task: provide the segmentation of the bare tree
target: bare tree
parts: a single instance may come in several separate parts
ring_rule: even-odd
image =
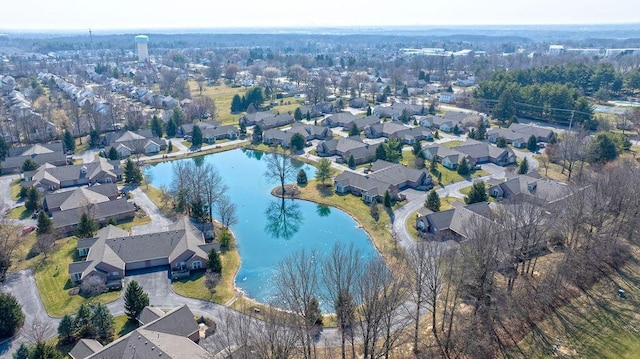
[[[254,327],[257,329],[253,335],[255,339],[256,354],[258,358],[265,359],[276,358],[281,359],[294,358],[298,352],[299,336],[299,332],[296,328],[296,323],[291,315],[288,314],[272,307],[267,307],[263,314],[264,318],[264,324]]]
[[[33,319],[30,324],[29,329],[23,331],[25,337],[29,343],[33,344],[42,343],[52,338],[57,334],[54,326],[51,321],[42,321],[38,319]]]
[[[0,201],[0,283],[4,282],[8,270],[11,265],[13,254],[19,242],[16,230],[6,218],[9,208],[4,202]]]
[[[293,178],[296,173],[296,170],[292,163],[289,154],[282,152],[277,153],[272,153],[265,156],[267,168],[265,171],[264,175],[267,179],[279,181],[281,186],[281,193],[284,198],[286,192],[285,187],[285,183]]]
[[[224,228],[229,228],[237,223],[238,219],[236,211],[236,204],[232,203],[229,197],[223,194],[218,200],[216,204],[216,208],[221,222]]]

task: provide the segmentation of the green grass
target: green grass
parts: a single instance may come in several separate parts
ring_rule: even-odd
[[[234,278],[239,268],[240,262],[240,257],[236,249],[233,249],[222,253],[221,257],[222,267],[222,277],[219,284],[215,287],[215,292],[211,293],[206,287],[204,283],[205,279],[204,273],[201,272],[188,278],[176,281],[172,284],[174,291],[178,294],[185,296],[218,303],[223,304],[232,298],[235,294]]]
[[[202,95],[207,96],[213,99],[217,109],[216,120],[220,121],[221,124],[237,124],[238,118],[241,116],[238,114],[231,114],[230,110],[232,99],[235,94],[239,94],[241,96],[245,94],[247,89],[244,87],[240,87],[234,88],[225,84],[220,84],[222,85],[208,86],[204,87]],[[189,82],[190,90],[194,97],[200,96],[197,83],[193,80]]]
[[[140,217],[136,215],[132,219],[120,221],[117,224],[117,226],[123,229],[128,232],[130,232],[132,227],[146,224],[151,223],[151,219],[149,215],[145,215],[144,217]]]
[[[441,182],[442,186],[465,180],[469,180],[475,178],[486,176],[489,174],[487,171],[481,169],[477,170],[471,172],[470,176],[464,177],[458,174],[457,171],[449,169],[444,166],[440,163],[437,163],[437,171],[442,172]],[[431,172],[432,177],[437,180],[437,172]],[[427,167],[429,167],[429,163],[427,161]]]
[[[119,338],[129,333],[137,328],[137,323],[128,320],[128,317],[123,314],[114,317],[114,325],[115,339]]]
[[[11,219],[18,219],[22,220],[27,219],[31,217],[34,211],[28,210],[24,207],[26,206],[22,205],[17,207],[13,208],[7,213],[7,217]]]
[[[464,141],[460,140],[453,140],[451,141],[445,142],[441,144],[442,146],[450,148],[457,147],[465,143]]]
[[[18,200],[21,187],[20,185],[21,179],[19,178],[11,182],[10,186],[11,198],[15,200]]]
[[[68,265],[79,258],[75,257],[77,241],[76,237],[72,236],[57,240],[56,247],[49,256],[45,259],[42,254],[38,255],[39,260],[34,261],[34,269],[36,283],[45,308],[51,316],[59,317],[76,312],[79,307],[82,303],[91,303],[96,302],[107,303],[116,300],[120,295],[121,291],[108,292],[92,298],[86,298],[81,295],[70,295],[69,292],[73,286],[67,273]]]

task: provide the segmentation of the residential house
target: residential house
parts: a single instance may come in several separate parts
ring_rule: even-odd
[[[263,118],[256,123],[264,131],[269,129],[274,128],[285,126],[294,123],[294,117],[289,114],[280,114],[276,115],[273,115],[269,117]]]
[[[516,132],[501,128],[492,128],[487,131],[487,137],[490,142],[496,143],[500,137],[504,138],[507,143],[511,144],[517,148],[523,148],[527,146],[528,138],[525,138],[524,134]]]
[[[48,194],[44,196],[42,203],[43,209],[49,214],[55,212],[67,210],[88,205],[116,200],[120,194],[116,184],[105,184],[103,185],[96,185],[88,187],[80,187],[71,191],[66,191]]]
[[[339,156],[343,162],[347,162],[351,156],[353,156],[356,164],[368,163],[376,159],[376,149],[380,144],[371,145],[364,143],[358,135],[346,138],[341,138],[324,141],[317,146],[317,150],[318,156],[324,157],[331,156]]]
[[[248,113],[242,116],[239,120],[239,125],[252,126],[259,122],[260,121],[265,118],[272,117],[273,115],[271,112],[267,111],[260,111],[262,112]]]
[[[451,118],[447,118],[437,115],[428,115],[421,118],[421,125],[425,127],[435,128],[445,132],[450,133],[454,132],[454,128],[457,126],[461,132],[463,128],[462,120]]]
[[[55,166],[64,166],[68,163],[63,149],[63,145],[60,141],[56,143],[42,144],[37,144],[29,146],[10,148],[5,159],[1,162],[2,174],[17,172],[21,171],[22,166],[26,159],[30,159],[35,162],[38,166],[48,163]]]
[[[517,175],[511,178],[508,178],[503,181],[496,181],[490,184],[487,191],[489,195],[497,199],[502,200],[511,199],[523,196],[537,201],[541,201],[546,204],[554,203],[565,199],[570,193],[568,186],[562,183],[541,177],[536,171],[521,175]]]
[[[206,244],[201,234],[197,234],[189,221],[189,217],[184,217],[176,222],[169,231],[138,235],[129,235],[113,226],[108,226],[99,230],[94,238],[78,240],[78,255],[87,254],[84,261],[70,263],[68,272],[73,283],[79,283],[85,280],[99,280],[109,285],[121,282],[124,277],[137,270],[156,268],[166,268],[171,270],[170,274],[172,278],[190,274],[191,270],[205,269],[209,250],[213,248],[213,244]]]
[[[508,130],[524,135],[527,139],[532,136],[535,136],[538,142],[549,142],[553,140],[556,136],[555,132],[550,129],[545,128],[531,124],[524,124],[514,123],[509,126]]]
[[[489,221],[492,215],[492,211],[488,202],[481,202],[469,205],[464,205],[459,202],[455,202],[452,209],[438,212],[432,212],[426,209],[420,210],[416,217],[415,226],[419,233],[424,234],[432,234],[439,233],[448,239],[452,239],[458,241],[465,241],[468,237],[468,233],[467,229],[473,222],[482,221]]]
[[[343,129],[348,131],[352,126],[352,124],[355,124],[358,129],[358,130],[363,131],[365,127],[379,123],[380,123],[380,119],[374,115],[373,115],[362,118],[361,117],[357,117]]]
[[[210,127],[202,130],[203,141],[210,144],[215,143],[215,141],[225,139],[234,140],[238,138],[239,134],[239,130],[233,125],[226,125],[224,126],[217,126],[212,128]]]
[[[417,105],[407,104],[399,102],[395,102],[390,106],[376,106],[373,112],[377,117],[382,118],[389,118],[395,121],[399,120],[404,111],[408,116],[425,115],[425,109],[422,105]]]
[[[403,195],[398,192],[408,188],[419,190],[426,190],[432,187],[432,180],[429,174],[424,170],[417,170],[401,165],[381,160],[377,160],[371,167],[371,172],[365,175],[349,171],[345,171],[336,177],[334,181],[334,188],[337,193],[351,193],[362,198],[365,202],[370,203],[374,201],[382,201],[386,190],[396,199],[404,199]]]
[[[179,137],[192,136],[193,128],[196,124],[200,129],[204,131],[206,129],[219,127],[219,123],[215,120],[207,120],[209,121],[204,121],[193,123],[183,124],[179,126],[175,134]]]
[[[130,131],[109,133],[102,136],[102,144],[105,146],[109,146],[115,148],[121,158],[125,158],[133,154],[144,154],[149,155],[154,154],[166,149],[166,141],[159,137],[153,135],[150,130],[142,130],[136,132]],[[106,148],[105,153],[109,152],[111,148]]]
[[[363,108],[367,107],[368,104],[366,100],[362,98],[354,98],[349,101],[349,106],[353,108]]]
[[[342,112],[330,115],[323,120],[322,125],[327,126],[331,128],[338,127],[347,128],[357,117],[350,112]]]
[[[455,170],[464,157],[466,158],[470,166],[474,166],[475,164],[474,160],[467,155],[454,149],[449,148],[445,146],[438,144],[431,144],[423,147],[423,153],[427,161],[431,161],[435,157],[437,161],[441,163],[445,167],[452,170]]]
[[[389,121],[391,122],[376,123],[372,125],[367,125],[364,129],[364,133],[367,138],[378,138],[382,137],[389,138],[396,132],[403,131],[409,129],[409,127],[400,122],[394,121]]]
[[[456,95],[454,93],[450,92],[442,92],[440,93],[439,94],[439,102],[444,103],[455,103],[456,99]]]
[[[472,140],[468,140],[459,146],[452,148],[455,150],[465,154],[477,164],[490,162],[502,166],[504,166],[516,163],[516,157],[512,149],[508,148],[502,148],[483,142]]]
[[[179,359],[186,358],[201,359],[210,358],[211,354],[197,344],[200,338],[199,332],[200,328],[191,309],[186,304],[165,313],[154,307],[145,306],[139,319],[141,326],[105,346],[93,339],[81,339],[68,354],[73,359],[101,359],[124,358],[162,358]],[[142,314],[145,314],[145,322],[142,321]]]
[[[317,139],[325,140],[333,138],[331,130],[327,127],[308,125],[301,123],[294,123],[291,128],[283,130],[277,129],[269,129],[263,133],[263,142],[268,145],[280,145],[285,148],[290,147],[290,141],[294,134],[298,133],[302,135],[306,141]]]
[[[412,145],[417,141],[429,141],[433,140],[433,134],[431,130],[427,128],[419,126],[421,127],[415,127],[407,128],[403,130],[395,132],[389,138],[398,138],[401,142],[405,144]]]
[[[80,223],[82,215],[86,212],[98,225],[105,225],[111,221],[117,221],[131,220],[135,217],[136,205],[125,198],[120,198],[109,201],[104,201],[104,196],[94,193],[89,194],[81,188],[73,192],[80,191],[85,192],[74,197],[86,202],[77,203],[73,208],[73,203],[69,204],[70,208],[52,212],[52,216],[53,228],[59,233],[71,234],[77,229]]]
[[[101,183],[114,183],[122,180],[122,172],[119,161],[110,161],[101,157],[96,161],[85,164],[73,165],[58,167],[48,164],[41,166],[38,170],[24,173],[24,186],[37,186],[46,190],[53,191],[63,188]]]

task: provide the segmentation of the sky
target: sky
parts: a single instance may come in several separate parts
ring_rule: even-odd
[[[184,0],[174,1],[142,0],[0,0],[0,30],[101,30],[212,28],[256,27],[315,27],[352,26],[373,27],[377,26],[420,25],[524,25],[547,24],[599,24],[640,23],[640,6],[638,0],[424,0],[324,0],[318,1],[292,0]]]

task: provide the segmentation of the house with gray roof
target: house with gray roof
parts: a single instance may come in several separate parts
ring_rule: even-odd
[[[215,141],[225,139],[233,140],[237,139],[239,134],[239,130],[233,125],[226,125],[220,126],[206,128],[202,130],[203,141],[210,144],[215,143]]]
[[[80,187],[72,191],[67,191],[48,194],[44,196],[42,203],[43,209],[48,213],[66,210],[75,208],[82,206],[115,200],[119,197],[119,192],[117,186],[114,184],[105,184],[103,185],[96,185],[88,187]]]
[[[254,125],[263,119],[266,118],[273,116],[272,112],[266,111],[261,111],[259,112],[251,113],[247,113],[240,118],[238,124],[240,125],[244,124],[246,126],[252,126]]]
[[[360,164],[370,162],[376,159],[375,155],[377,147],[381,144],[374,144],[372,145],[364,143],[362,139],[358,135],[346,138],[340,137],[340,138],[324,141],[317,146],[317,150],[318,156],[324,157],[331,156],[339,156],[342,161],[347,162],[350,156],[353,156],[356,164]]]
[[[104,152],[108,153],[111,147],[115,148],[121,158],[125,158],[133,154],[142,154],[149,155],[154,154],[166,149],[167,144],[165,140],[157,136],[153,136],[150,130],[143,130],[135,132],[131,131],[109,133],[103,137],[102,143],[107,147]]]
[[[23,164],[25,160],[30,159],[40,166],[47,163],[57,166],[63,166],[67,165],[67,160],[63,149],[63,145],[60,141],[56,143],[42,144],[35,144],[35,145],[10,148],[5,159],[1,162],[2,174],[20,172]]]
[[[433,134],[431,130],[421,126],[415,127],[407,128],[403,130],[397,131],[390,135],[390,138],[396,138],[400,140],[403,144],[413,145],[417,141],[429,141],[433,140]]]
[[[188,217],[184,217],[176,222],[169,231],[137,235],[126,235],[112,226],[108,226],[97,232],[95,237],[91,239],[78,241],[78,255],[87,254],[84,261],[70,263],[68,272],[73,283],[79,283],[85,280],[100,280],[109,285],[120,283],[131,271],[154,268],[165,268],[169,270],[172,278],[189,274],[191,270],[205,269],[209,251],[214,245],[205,244],[203,236],[197,233],[191,224]]]
[[[434,234],[439,232],[450,235],[451,238],[457,241],[465,241],[468,237],[467,227],[474,221],[489,221],[492,215],[492,211],[488,202],[481,202],[469,205],[465,205],[459,202],[455,202],[452,209],[438,212],[433,212],[426,210],[419,212],[416,218],[416,229],[423,234]]]
[[[517,148],[523,148],[527,146],[528,138],[524,134],[513,131],[507,129],[499,128],[492,128],[487,131],[487,137],[489,141],[493,143],[497,143],[498,139],[502,137],[510,144]]]
[[[352,124],[355,124],[358,129],[358,130],[362,131],[368,126],[380,123],[380,119],[374,115],[373,115],[362,118],[361,117],[357,117],[350,123],[343,129],[348,130],[352,127]]]
[[[317,139],[324,140],[331,139],[333,135],[330,129],[326,127],[305,124],[296,122],[288,129],[281,130],[279,129],[269,129],[263,133],[263,143],[270,145],[280,145],[284,148],[290,147],[290,142],[293,135],[297,133],[303,136],[306,141]]]
[[[405,199],[398,192],[408,188],[419,190],[425,190],[429,189],[433,186],[431,176],[424,170],[413,169],[402,165],[381,160],[377,160],[372,166],[369,173],[365,175],[349,171],[345,171],[336,177],[334,181],[334,188],[337,193],[351,193],[362,198],[365,202],[369,203],[382,200],[387,190],[396,199]]]
[[[84,164],[56,167],[47,163],[34,171],[24,173],[24,181],[22,185],[27,186],[36,186],[50,191],[54,191],[63,188],[86,185],[113,183],[117,182],[122,179],[122,172],[119,161],[110,161],[101,157],[96,161]]]
[[[388,121],[390,122],[377,123],[364,127],[364,133],[367,138],[381,138],[379,137],[390,138],[395,132],[403,131],[409,129],[409,127],[398,121]]]
[[[199,333],[199,326],[195,319],[194,315],[187,305],[183,305],[165,313],[152,307],[145,307],[144,311],[156,313],[159,317],[146,323],[124,336],[105,346],[93,339],[83,339],[70,351],[69,356],[74,359],[102,359],[125,358],[141,358],[145,359],[156,358],[168,358],[177,359],[188,358],[201,359],[210,358],[211,354],[197,344],[200,338]]]
[[[188,123],[180,125],[176,131],[176,135],[180,137],[188,136],[192,136],[193,130],[194,125],[197,125],[204,132],[205,129],[213,128],[217,128],[219,125],[218,121],[214,120],[210,120],[206,121],[202,121],[193,123]]]
[[[501,166],[505,166],[516,163],[516,157],[514,152],[509,148],[502,148],[483,142],[472,140],[467,140],[462,144],[453,148],[449,148],[440,144],[431,144],[423,147],[423,152],[426,160],[430,160],[434,157],[446,167],[450,169],[455,169],[463,157],[466,157],[470,166],[483,163],[493,163]]]
[[[568,185],[542,177],[536,172],[532,172],[506,179],[500,182],[491,183],[487,191],[490,196],[500,200],[505,200],[520,197],[525,197],[536,201],[540,201],[545,204],[550,204],[564,199],[571,194]]]
[[[71,203],[70,208],[52,212],[51,215],[54,230],[59,233],[71,234],[76,230],[80,223],[82,215],[86,213],[99,225],[105,225],[112,220],[117,222],[127,220],[132,220],[136,212],[136,206],[125,198],[120,198],[109,201],[101,201],[103,197],[93,192],[86,200],[90,202],[85,202],[76,203],[75,206]],[[73,193],[84,192],[82,196],[74,196],[74,198],[81,198],[84,202],[86,191],[79,189]]]
[[[355,120],[357,117],[350,112],[340,112],[327,116],[322,122],[322,126],[327,126],[331,128],[337,127],[348,128],[353,120]]]
[[[274,128],[285,126],[294,123],[294,117],[286,113],[284,114],[273,115],[262,119],[256,122],[256,126],[258,124],[263,131]]]

